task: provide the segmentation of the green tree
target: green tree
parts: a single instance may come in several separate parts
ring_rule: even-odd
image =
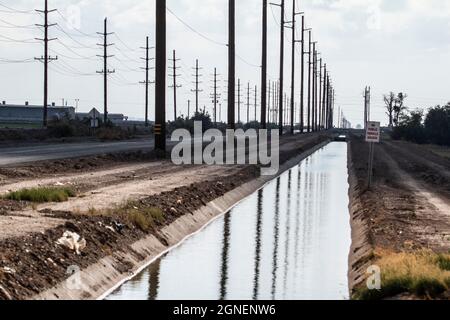
[[[418,110],[412,111],[409,114],[403,113],[400,117],[398,124],[394,129],[393,134],[393,139],[402,139],[413,142],[418,143],[425,143],[427,140],[423,123],[423,119],[424,115],[423,110]]]
[[[441,145],[450,145],[450,102],[445,107],[437,106],[433,108],[429,111],[425,120],[425,131],[428,138],[430,142]]]

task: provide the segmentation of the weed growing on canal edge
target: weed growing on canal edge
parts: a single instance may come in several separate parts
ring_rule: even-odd
[[[4,196],[4,200],[5,199],[16,201],[24,201],[36,203],[57,202],[63,202],[68,201],[69,197],[74,197],[77,195],[73,189],[65,187],[43,187],[41,188],[23,189],[18,191],[12,192]]]
[[[436,298],[445,292],[450,289],[450,255],[438,255],[430,251],[420,251],[412,253],[395,253],[382,250],[377,250],[375,264],[381,268],[381,290],[370,290],[365,287],[360,287],[352,297],[357,300],[376,300],[388,298],[401,294],[407,293],[422,298]]]
[[[117,216],[135,226],[144,232],[148,232],[158,226],[163,224],[165,220],[165,216],[164,211],[160,209],[155,207],[148,207],[139,205],[133,202],[130,202],[122,206],[104,211],[98,211],[94,209],[90,209],[89,212],[90,215],[98,215]]]

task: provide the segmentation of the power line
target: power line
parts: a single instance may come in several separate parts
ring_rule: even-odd
[[[95,34],[97,33],[88,34],[79,29],[72,26],[68,19],[64,17],[64,15],[58,10],[56,10],[56,11],[60,17],[70,25],[71,25],[72,28],[79,33],[84,36],[95,38],[97,38],[99,37]]]
[[[8,6],[0,3],[0,7],[6,8],[7,9],[11,11],[8,11],[0,10],[0,12],[11,13],[15,13],[30,14],[34,14],[36,13],[32,10],[19,10]]]
[[[183,20],[170,9],[167,6],[166,8],[169,13],[170,13],[179,21],[189,29],[196,34],[206,40],[217,45],[223,46],[227,46],[227,44],[215,40],[201,33],[195,29],[186,22]]]

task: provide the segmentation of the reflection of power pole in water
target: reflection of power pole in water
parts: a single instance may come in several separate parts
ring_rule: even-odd
[[[223,239],[222,262],[221,270],[220,289],[220,296],[219,300],[225,300],[227,293],[228,269],[228,260],[230,244],[230,240],[231,228],[230,230],[231,222],[231,214],[229,211],[224,217],[224,226]]]
[[[160,278],[159,280],[160,275],[161,259],[159,259],[150,265],[148,270],[149,274],[149,283],[148,300],[153,301],[151,300],[156,300],[158,296],[158,292],[160,283],[159,284]]]
[[[285,251],[284,272],[284,280],[283,287],[284,299],[286,299],[287,276],[288,272],[289,260],[290,238],[289,240],[290,234],[290,216],[291,198],[292,176],[292,170],[290,170],[288,174],[288,185],[287,200],[286,221],[286,236]]]
[[[296,200],[295,221],[295,240],[294,253],[295,257],[294,270],[294,288],[298,287],[297,286],[296,284],[297,276],[298,258],[299,254],[298,249],[299,245],[299,241],[300,233],[299,235],[300,227],[300,213],[301,185],[302,181],[301,177],[302,171],[302,166],[301,164],[298,168],[297,185],[297,189],[296,193],[297,197]]]
[[[275,300],[276,296],[277,275],[278,265],[278,256],[279,234],[279,225],[280,203],[280,189],[281,179],[279,178],[277,179],[276,190],[275,213],[274,232],[274,244],[273,259],[272,282],[272,299]]]
[[[262,234],[262,224],[263,216],[262,218],[263,210],[263,190],[259,190],[258,193],[257,216],[256,235],[255,248],[256,246],[255,261],[255,268],[254,283],[253,300],[258,300],[259,290],[260,265],[261,261],[261,250],[262,240],[261,242]]]

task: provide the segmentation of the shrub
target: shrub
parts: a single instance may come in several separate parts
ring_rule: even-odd
[[[71,197],[75,197],[76,193],[72,189],[68,188],[60,188],[44,187],[42,188],[24,189],[14,192],[7,194],[4,198],[9,200],[18,201],[25,201],[37,203],[56,202],[63,202],[67,201]]]

